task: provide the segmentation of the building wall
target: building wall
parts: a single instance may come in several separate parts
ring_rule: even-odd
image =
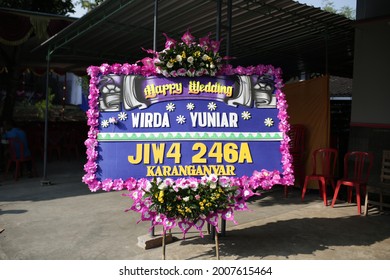
[[[369,151],[374,153],[375,161],[370,181],[374,183],[379,182],[379,177],[383,150],[390,150],[390,50],[390,1],[386,0],[357,0],[357,19],[355,33],[355,42],[353,88],[351,115],[351,126],[349,142],[349,150],[356,150]]]
[[[370,19],[366,19],[361,21],[357,21],[355,32],[355,44],[353,86],[353,94],[351,119],[352,123],[382,124],[390,124],[390,112],[389,108],[390,100],[390,89],[389,85],[390,69],[390,1],[386,0],[376,0],[364,1],[358,0],[358,4],[362,2],[369,12]],[[381,2],[386,2],[388,18],[377,18],[373,16],[373,9],[378,7],[378,15],[382,16],[384,7],[380,5],[377,7],[375,5]],[[363,10],[362,14],[367,14]],[[360,11],[358,6],[358,12]]]

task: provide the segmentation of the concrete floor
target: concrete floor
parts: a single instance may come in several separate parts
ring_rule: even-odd
[[[16,182],[9,178],[0,182],[0,227],[5,229],[0,235],[0,260],[160,260],[162,255],[161,247],[146,250],[137,245],[138,237],[147,234],[150,224],[146,222],[137,223],[140,216],[136,213],[123,211],[131,206],[131,201],[119,192],[105,192],[93,193],[81,182],[83,161],[72,160],[48,162],[47,177],[54,185],[41,186],[41,178],[21,178]],[[368,217],[358,216],[356,204],[350,204],[340,201],[333,208],[324,206],[317,192],[313,190],[307,194],[304,203],[300,198],[300,190],[293,188],[288,198],[283,197],[283,189],[278,187],[249,202],[250,211],[234,213],[238,226],[228,221],[226,236],[219,238],[219,253],[221,259],[232,260],[242,259],[293,260],[390,260],[390,215],[371,209]],[[166,260],[207,260],[216,258],[215,243],[206,233],[203,239],[195,231],[188,233],[185,240],[177,228],[172,233],[176,241],[166,246]]]

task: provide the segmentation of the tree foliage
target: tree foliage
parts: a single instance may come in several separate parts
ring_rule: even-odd
[[[19,9],[45,13],[64,15],[68,13],[75,13],[74,6],[71,0],[0,0],[0,6],[2,7]]]
[[[88,10],[89,11],[95,8],[103,2],[105,1],[103,0],[81,0],[77,2],[80,3],[82,7],[83,8]]]
[[[337,10],[334,5],[334,2],[329,0],[322,0],[322,9],[328,12],[342,15],[350,19],[355,19],[355,15],[356,11],[352,8],[348,6],[344,6]]]

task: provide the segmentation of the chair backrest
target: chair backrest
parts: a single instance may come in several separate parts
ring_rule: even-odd
[[[305,126],[299,124],[295,124],[290,126],[290,131],[289,129],[288,135],[290,139],[289,146],[291,154],[292,153],[301,153],[304,151],[305,145]]]
[[[9,140],[8,138],[9,146],[9,150],[10,158],[13,160],[24,160],[25,158],[25,154],[23,142],[18,138],[10,138]]]
[[[380,180],[381,178],[381,183],[388,184],[390,184],[390,150],[384,150],[383,153],[382,162],[381,175]]]
[[[336,167],[338,155],[338,150],[333,148],[321,148],[314,150],[312,155],[313,163],[313,174],[321,175],[327,177],[333,177]]]
[[[347,152],[344,157],[344,179],[346,179],[361,183],[367,183],[369,178],[370,173],[373,163],[373,157],[372,153],[359,151],[353,151],[351,152]]]

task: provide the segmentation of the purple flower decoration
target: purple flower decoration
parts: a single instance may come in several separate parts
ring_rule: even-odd
[[[211,33],[208,33],[208,35],[199,39],[199,45],[206,51],[208,51],[210,47],[210,37]]]
[[[182,41],[187,45],[189,45],[194,41],[195,37],[191,35],[190,31],[189,30],[188,28],[186,33],[184,33],[184,34],[181,38]]]
[[[219,50],[222,39],[218,41],[216,41],[212,40],[211,43],[211,49],[214,53],[215,55]]]
[[[186,234],[193,225],[193,223],[186,220],[180,220],[182,221],[178,222],[178,225],[181,230],[183,234],[183,238],[185,239],[185,236]]]
[[[169,49],[177,43],[177,41],[167,36],[166,33],[163,33],[164,37],[165,35],[166,40],[165,45],[165,49]]]

